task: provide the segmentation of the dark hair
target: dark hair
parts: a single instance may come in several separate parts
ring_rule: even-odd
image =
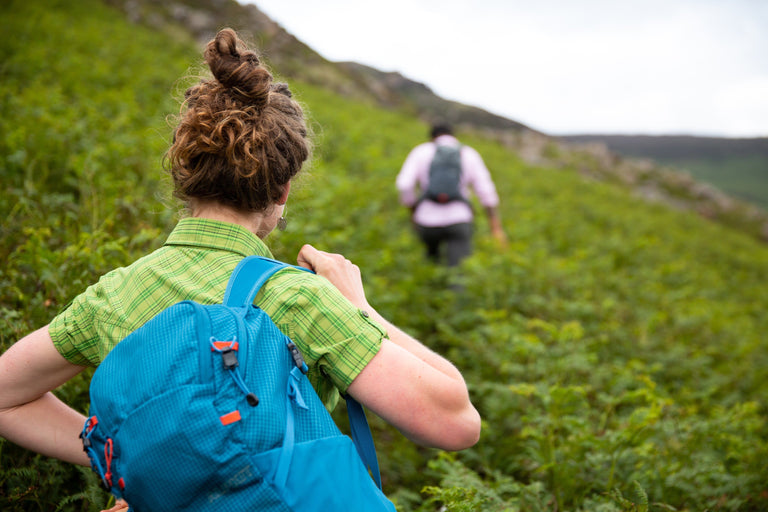
[[[430,133],[430,137],[433,139],[441,135],[453,135],[453,131],[451,126],[446,123],[435,123],[431,128]]]
[[[174,195],[185,201],[192,199],[213,200],[243,211],[265,211],[280,198],[286,185],[300,170],[312,150],[302,108],[293,98],[287,84],[275,83],[271,74],[232,29],[222,29],[207,46],[203,54],[214,79],[204,79],[186,91],[178,125],[175,130],[173,143],[168,152],[166,165],[174,181]]]

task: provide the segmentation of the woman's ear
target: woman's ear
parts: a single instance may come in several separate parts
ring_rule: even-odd
[[[290,181],[285,184],[283,193],[277,202],[278,205],[282,205],[286,204],[289,195],[290,189]]]

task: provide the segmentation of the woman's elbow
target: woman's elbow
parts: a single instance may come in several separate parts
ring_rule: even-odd
[[[449,451],[457,451],[469,448],[473,446],[479,441],[481,430],[481,418],[477,410],[470,403],[464,412],[463,411],[454,418],[449,428],[443,428],[444,439],[437,448]]]
[[[479,440],[481,432],[481,416],[472,403],[466,386],[462,380],[453,382],[453,386],[444,386],[441,391],[445,393],[439,402],[443,408],[432,416],[431,429],[435,437],[435,447],[446,451],[457,451],[469,448],[475,445]]]

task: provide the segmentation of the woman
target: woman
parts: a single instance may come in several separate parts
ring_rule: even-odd
[[[243,257],[253,254],[272,256],[263,240],[278,224],[289,196],[291,181],[311,152],[303,113],[285,84],[273,83],[271,74],[231,29],[224,29],[206,47],[205,58],[214,77],[189,88],[167,161],[177,196],[185,201],[191,216],[180,221],[164,246],[127,267],[113,270],[83,292],[49,324],[21,339],[0,357],[0,435],[31,450],[77,464],[90,465],[78,437],[86,418],[57,399],[51,391],[89,366],[96,366],[121,339],[165,308],[183,299],[206,304],[221,303],[229,274]],[[370,306],[364,293],[359,268],[340,255],[326,253],[306,244],[298,253],[297,264],[315,271],[316,275],[292,269],[281,270],[266,283],[255,301],[297,344],[310,367],[309,378],[326,404],[333,407],[341,392],[347,392],[416,443],[453,451],[473,445],[479,437],[480,418],[470,401],[462,376],[453,365],[389,323]]]

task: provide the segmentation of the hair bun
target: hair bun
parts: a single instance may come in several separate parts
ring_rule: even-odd
[[[238,37],[234,30],[228,28],[220,31],[213,40],[208,43],[204,53],[205,59],[215,79],[235,95],[241,97],[250,104],[259,107],[266,106],[272,80],[272,76],[268,70],[262,66],[255,52],[245,47]]]
[[[271,85],[270,90],[276,93],[281,94],[289,98],[292,98],[292,94],[287,83],[278,82]]]

